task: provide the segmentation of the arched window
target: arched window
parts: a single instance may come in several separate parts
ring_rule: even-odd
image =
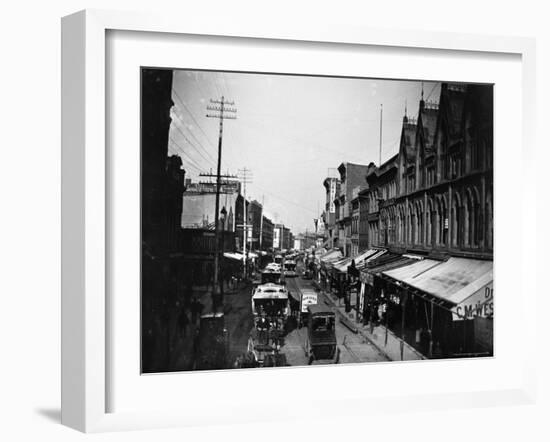
[[[385,211],[381,214],[380,232],[381,234],[380,242],[383,246],[387,244],[387,234],[388,230],[387,219],[387,215]]]
[[[405,210],[405,206],[401,206],[400,211],[401,209],[401,243],[403,243],[404,244],[407,240],[407,216]]]
[[[394,244],[396,239],[395,236],[396,226],[396,222],[395,207],[391,207],[390,210],[390,236],[389,240],[391,244]]]
[[[435,214],[434,223],[434,244],[437,245],[441,244],[441,227],[440,229],[441,221],[441,215],[440,202],[437,198],[434,203],[434,216]]]
[[[425,214],[426,229],[425,240],[425,245],[429,247],[430,246],[432,245],[433,231],[432,233],[433,223],[433,204],[432,200],[428,200],[428,202]]]
[[[492,193],[488,192],[486,197],[485,206],[485,243],[488,249],[493,250],[493,218],[492,197]]]
[[[471,196],[468,191],[465,195],[465,201],[463,202],[462,211],[462,244],[467,247],[471,246],[471,202]]]
[[[470,246],[475,247],[479,246],[480,238],[479,231],[480,233],[480,207],[478,195],[476,188],[469,190],[469,197],[468,218],[469,238],[469,242]]]
[[[452,222],[451,227],[451,245],[454,247],[459,247],[461,240],[462,221],[461,212],[461,205],[459,193],[455,193],[453,198],[453,202],[451,212],[451,218]]]
[[[437,240],[439,245],[443,246],[447,245],[448,226],[447,209],[446,201],[444,196],[441,196],[438,201],[438,236]]]
[[[418,202],[416,206],[417,214],[416,216],[417,220],[417,239],[416,243],[418,244],[422,244],[423,243],[424,229],[424,220],[423,207],[422,202]]]
[[[414,243],[415,235],[415,223],[416,223],[414,210],[412,206],[409,206],[409,230],[408,243]]]
[[[398,219],[398,224],[397,241],[398,243],[402,243],[403,239],[403,225],[404,221],[403,218],[403,214],[400,206],[397,207]]]

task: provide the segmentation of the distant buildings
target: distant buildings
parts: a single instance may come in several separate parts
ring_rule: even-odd
[[[293,248],[296,250],[304,250],[316,246],[316,236],[314,232],[306,232],[297,234],[294,238],[294,243]]]
[[[213,230],[215,221],[215,213],[216,183],[193,183],[187,179],[186,190],[182,197],[181,227],[185,229],[190,228],[203,228]],[[226,230],[235,232],[235,214],[237,210],[237,201],[240,196],[240,182],[230,182],[232,183],[223,184],[220,189],[220,214],[225,207],[226,215],[226,219],[222,226]]]
[[[229,232],[233,232],[234,243],[231,247],[231,251],[242,251],[244,238],[244,219],[246,215],[246,238],[248,251],[270,251],[274,249],[287,249],[292,248],[294,240],[291,230],[283,225],[275,226],[270,218],[264,214],[264,209],[261,203],[255,200],[251,201],[245,200],[240,192],[240,183],[236,181],[231,181],[221,185],[220,196],[220,214],[225,208],[226,216],[223,229]],[[201,229],[214,230],[216,184],[211,182],[205,183],[194,183],[187,179],[187,189],[182,198],[181,226],[184,230],[191,229]],[[242,208],[245,203],[247,208]]]

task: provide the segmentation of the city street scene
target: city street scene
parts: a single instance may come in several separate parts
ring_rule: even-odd
[[[493,356],[493,85],[465,83],[167,69],[141,68],[141,369],[146,373],[402,361]]]

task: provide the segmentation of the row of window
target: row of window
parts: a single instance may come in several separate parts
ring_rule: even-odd
[[[493,155],[492,150],[492,145],[489,144],[489,140],[485,137],[480,139],[475,144],[473,140],[469,143],[469,148],[465,149],[461,146],[456,146],[449,152],[439,154],[439,158],[437,164],[434,157],[427,158],[425,164],[420,164],[417,172],[416,164],[409,164],[401,171],[401,193],[402,195],[414,192],[423,186],[430,187],[434,185],[438,180],[438,172],[436,168],[436,163],[443,180],[453,180],[458,178],[471,171],[488,169],[492,168]]]
[[[463,196],[455,192],[449,211],[445,196],[438,196],[429,200],[426,211],[422,200],[411,204],[406,209],[403,205],[393,206],[382,211],[380,222],[381,237],[377,238],[379,245],[411,245],[436,246],[458,248],[477,248],[484,247],[492,250],[493,237],[492,197],[488,193],[483,206],[480,201],[477,189],[471,188],[465,191]]]

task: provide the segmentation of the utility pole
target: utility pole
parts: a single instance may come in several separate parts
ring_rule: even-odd
[[[247,212],[246,205],[247,207],[246,192],[246,184],[251,182],[251,170],[245,167],[242,169],[238,169],[241,176],[241,182],[243,186],[243,244],[243,276],[245,280],[247,277],[247,265],[248,261],[247,242],[247,231],[248,227],[247,218]]]
[[[264,202],[264,195],[262,195],[262,207],[260,221],[260,228],[259,245],[259,249],[260,251],[262,250],[262,246],[263,228],[263,220]]]
[[[230,102],[226,101],[223,95],[220,100],[210,100],[211,104],[206,107],[210,111],[216,112],[212,114],[206,114],[206,117],[219,119],[219,133],[216,184],[215,213],[215,241],[214,264],[213,304],[214,311],[221,302],[220,279],[220,258],[219,254],[220,246],[219,215],[219,203],[221,179],[222,140],[223,138],[223,123],[224,119],[236,119],[236,109],[228,106],[234,106],[234,102]]]
[[[383,104],[381,104],[380,107],[380,135],[379,158],[379,167],[381,166],[382,162],[381,163],[382,153],[382,132],[383,112]]]

